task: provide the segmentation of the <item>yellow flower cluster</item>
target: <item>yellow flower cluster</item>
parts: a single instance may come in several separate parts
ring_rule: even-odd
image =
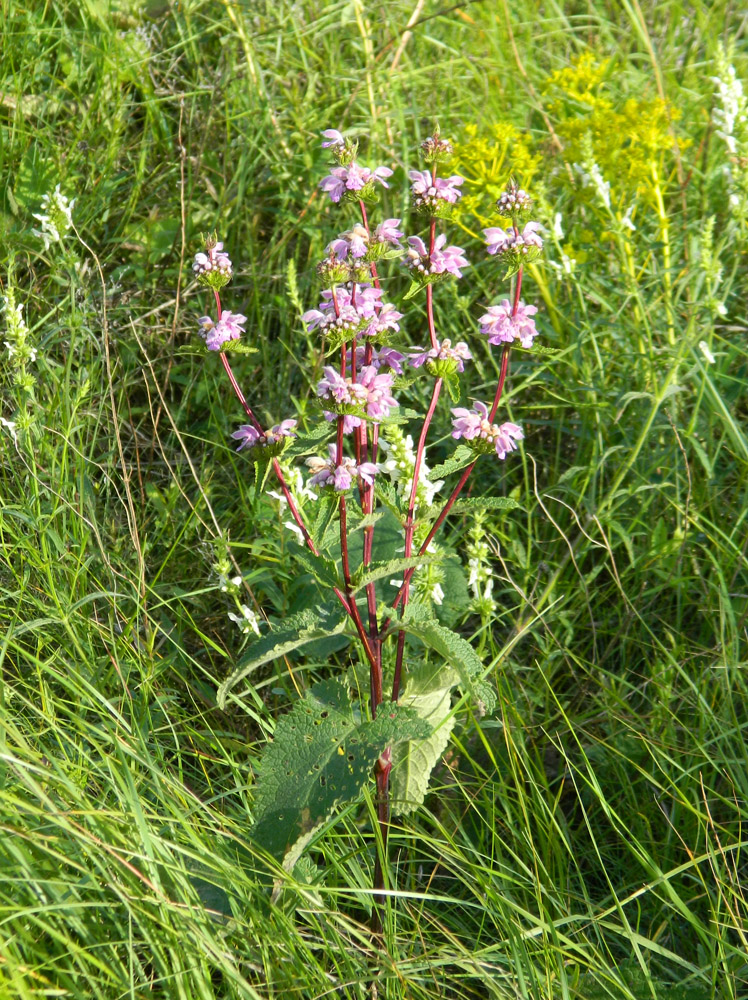
[[[665,101],[653,97],[618,100],[610,81],[605,80],[610,61],[596,62],[592,53],[584,53],[570,66],[555,72],[546,80],[543,90],[548,99],[546,109],[556,121],[555,128],[564,145],[564,156],[569,163],[581,162],[591,154],[606,179],[614,183],[616,196],[648,195],[655,166],[661,176],[663,158],[674,151],[672,124],[679,119],[679,112]],[[688,143],[678,140],[681,149]]]
[[[454,157],[450,164],[450,169],[466,178],[467,183],[455,214],[458,218],[471,216],[484,226],[496,224],[495,203],[506,187],[512,175],[520,186],[528,187],[542,160],[541,155],[534,151],[531,138],[509,123],[499,123],[490,127],[485,133],[479,134],[477,126],[467,124],[465,131],[467,138],[462,142],[456,144]]]
[[[544,83],[545,108],[564,147],[563,158],[570,164],[596,164],[602,177],[612,185],[611,197],[615,206],[629,206],[637,196],[648,202],[656,197],[652,186],[667,176],[674,147],[672,127],[680,116],[676,108],[656,97],[627,98],[616,89],[616,76],[612,73],[610,60],[597,60],[592,52],[585,52],[568,66],[551,74]],[[464,140],[456,144],[451,168],[466,178],[462,199],[455,208],[455,219],[465,225],[499,225],[494,205],[512,176],[521,187],[530,188],[544,160],[551,152],[550,145],[506,122],[501,122],[479,131],[476,125],[466,125]],[[543,200],[543,185],[535,183],[532,193],[537,203]],[[689,142],[678,139],[678,147],[685,148]]]
[[[609,61],[596,62],[593,53],[586,52],[573,61],[572,65],[556,71],[546,79],[543,89],[546,94],[561,93],[583,104],[594,105],[598,100],[596,92],[603,80],[608,69]],[[555,110],[549,106],[548,111]]]

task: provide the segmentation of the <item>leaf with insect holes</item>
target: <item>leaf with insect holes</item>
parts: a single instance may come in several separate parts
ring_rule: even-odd
[[[258,768],[258,783],[254,806],[255,823],[250,833],[252,840],[291,870],[314,833],[342,806],[357,800],[370,779],[375,762],[386,748],[407,740],[427,739],[433,728],[412,709],[389,702],[381,703],[375,720],[362,720],[354,710],[348,689],[338,681],[329,680],[317,684],[278,721],[273,740],[265,749]]]

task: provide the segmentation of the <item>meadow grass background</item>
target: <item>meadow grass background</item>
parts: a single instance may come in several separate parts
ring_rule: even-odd
[[[22,304],[37,354],[28,390],[3,351],[0,444],[0,994],[3,998],[305,998],[370,996],[375,978],[380,997],[734,1000],[748,996],[746,580],[746,221],[728,200],[746,166],[731,159],[714,123],[721,43],[741,78],[748,76],[745,13],[729,2],[462,3],[347,2],[4,3],[0,88],[0,282]],[[317,134],[328,126],[361,131],[363,162],[397,168],[381,212],[408,219],[406,173],[434,119],[460,144],[458,169],[472,180],[450,234],[475,264],[459,286],[437,288],[437,323],[445,335],[471,339],[477,358],[472,386],[490,386],[496,366],[475,336],[481,308],[507,293],[479,238],[510,169],[531,186],[548,233],[546,258],[525,280],[553,359],[524,355],[514,359],[507,410],[527,431],[523,456],[481,468],[485,490],[514,494],[523,508],[489,523],[497,610],[489,619],[463,609],[456,623],[479,647],[500,700],[491,718],[459,706],[455,743],[424,807],[392,832],[393,894],[380,953],[366,928],[374,852],[370,802],[349,809],[315,841],[308,884],[289,883],[271,906],[248,835],[256,755],[298,689],[332,669],[322,656],[274,666],[243,699],[219,712],[214,695],[246,641],[227,618],[240,598],[276,622],[309,600],[311,586],[273,504],[256,499],[249,468],[227,438],[242,417],[216,364],[185,352],[207,303],[188,267],[203,232],[217,228],[238,270],[225,305],[245,314],[258,353],[234,365],[264,419],[317,420],[301,310],[317,303],[313,265],[327,241],[353,219],[315,191],[327,161]],[[74,202],[75,233],[46,250],[32,230],[43,195],[58,185]],[[447,404],[436,418],[431,464],[449,454]],[[447,544],[463,556],[468,524],[452,517]],[[227,561],[242,590],[222,593],[216,567]],[[407,319],[405,341],[424,342],[418,308]],[[610,208],[590,177],[593,160],[610,186]],[[387,292],[397,302],[408,283],[393,270]]]

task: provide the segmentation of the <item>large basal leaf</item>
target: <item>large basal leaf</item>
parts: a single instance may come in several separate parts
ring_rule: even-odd
[[[451,714],[451,691],[460,682],[458,673],[447,665],[435,671],[432,665],[421,664],[411,671],[398,703],[413,710],[433,728],[432,734],[426,739],[402,743],[393,749],[393,766],[390,779],[391,799],[391,808],[393,815],[404,815],[412,812],[423,802],[428,789],[431,772],[446,749],[456,718]]]
[[[346,686],[331,679],[316,685],[278,722],[273,740],[264,751],[258,770],[258,786],[254,804],[255,824],[251,832],[252,839],[291,870],[314,832],[341,806],[357,800],[371,775],[374,764],[387,746],[395,746],[403,741],[425,739],[431,735],[431,726],[412,709],[389,702],[383,702],[374,721],[356,719]]]
[[[341,632],[345,625],[345,614],[336,608],[330,611],[313,611],[309,609],[289,617],[283,627],[275,628],[251,644],[237,668],[220,686],[217,693],[217,702],[220,708],[224,708],[228,693],[251,672],[261,665],[286,654],[310,642]]]

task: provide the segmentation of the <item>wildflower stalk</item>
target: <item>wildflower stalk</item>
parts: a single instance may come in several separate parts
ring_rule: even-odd
[[[432,349],[437,349],[437,343],[433,310],[433,287],[430,283],[426,288],[426,298],[427,318],[429,335]],[[429,245],[429,257],[434,253],[436,232],[436,218],[432,217],[430,224]],[[437,164],[435,161],[432,167],[432,185],[436,184]]]
[[[404,555],[406,559],[411,557],[415,522],[415,509],[420,473],[428,431],[436,409],[444,378],[440,376],[435,380],[429,405],[422,425],[415,456],[410,494],[404,534]],[[378,819],[382,837],[382,850],[375,867],[375,889],[384,888],[384,876],[383,867],[388,855],[387,841],[390,819],[390,801],[389,778],[392,765],[392,750],[388,747],[378,762],[376,772]],[[397,701],[400,693],[405,643],[405,632],[401,629],[398,634],[392,692],[392,700]],[[439,352],[433,309],[433,285],[429,282],[426,287],[426,301],[427,321],[430,345],[433,352]],[[430,261],[434,253],[436,240],[436,215],[432,213],[430,220],[428,254]],[[406,574],[403,584],[401,618],[409,599],[410,579],[414,570]],[[433,159],[431,173],[431,186],[435,189],[437,172],[437,158]],[[375,910],[375,920],[379,922],[379,912]]]
[[[376,588],[373,582],[366,585],[367,605],[370,637],[373,643],[379,665],[379,671],[381,679],[381,641],[379,634],[376,605]],[[363,540],[362,564],[364,571],[371,565],[375,525],[364,527]],[[356,436],[359,449],[359,461],[369,461],[368,448],[368,432],[367,423],[363,421]],[[361,488],[362,509],[365,515],[373,513],[374,501],[374,486],[362,483]],[[378,452],[378,424],[373,424],[372,431],[371,462],[376,464]],[[370,240],[371,236],[365,202],[359,198],[359,206],[363,225]],[[373,353],[371,342],[367,339],[365,346],[364,365],[371,365]],[[371,262],[370,267],[373,285],[377,289],[381,288],[375,263]],[[356,340],[355,335],[352,342],[353,369],[355,374]]]
[[[404,552],[405,558],[411,557],[414,528],[416,498],[427,433],[436,408],[443,382],[443,378],[437,378],[433,387],[431,400],[422,427],[417,448],[413,470],[413,477],[405,528],[405,545]],[[396,662],[392,693],[392,700],[397,702],[400,692],[405,636],[405,632],[401,630],[398,635]],[[409,595],[410,576],[406,575],[403,585],[402,611],[407,606]]]
[[[425,289],[429,346],[406,356],[388,346],[389,331],[398,331],[401,314],[383,296],[375,262],[396,256],[402,237],[399,218],[382,220],[372,234],[365,203],[376,196],[375,184],[387,185],[388,167],[369,169],[355,162],[357,144],[330,128],[324,134],[338,164],[320,184],[334,202],[358,202],[362,221],[330,243],[317,269],[326,284],[318,308],[303,313],[302,320],[340,351],[339,362],[326,366],[316,388],[325,419],[335,426],[334,440],[326,445],[328,457],[307,457],[311,485],[336,494],[342,582],[332,588],[354,627],[369,666],[371,720],[389,734],[374,766],[377,822],[381,839],[375,862],[372,931],[382,933],[391,806],[390,777],[397,743],[428,736],[429,727],[398,729],[400,719],[418,718],[418,709],[388,707],[388,716],[377,718],[384,699],[382,647],[396,613],[402,618],[411,597],[411,582],[417,565],[409,565],[386,620],[379,624],[375,582],[365,584],[368,619],[366,626],[357,602],[349,545],[348,492],[357,486],[364,520],[361,574],[366,576],[372,563],[376,474],[393,468],[393,478],[404,477],[397,491],[408,500],[403,523],[405,561],[412,563],[419,501],[430,506],[441,483],[424,482],[427,438],[445,385],[454,400],[459,400],[458,375],[473,356],[466,343],[437,338],[432,285],[447,278],[460,278],[468,262],[459,246],[446,246],[447,235],[436,231],[437,221],[447,217],[460,197],[461,176],[438,177],[437,162],[452,154],[451,144],[435,133],[421,145],[430,169],[411,171],[413,208],[428,219],[428,240],[409,236],[405,262],[413,280],[406,299]],[[508,274],[517,274],[513,298],[491,306],[480,322],[490,344],[501,344],[500,373],[491,406],[476,400],[472,410],[453,408],[453,438],[465,438],[475,453],[418,549],[418,557],[426,553],[467,482],[479,455],[493,451],[502,459],[517,448],[523,430],[514,423],[493,424],[508,376],[510,343],[518,339],[528,349],[537,332],[532,316],[538,309],[520,302],[523,268],[543,250],[537,222],[526,222],[531,199],[512,182],[498,204],[501,216],[511,215],[513,229],[485,229],[488,252],[509,265]],[[285,420],[265,431],[233,374],[226,350],[242,348],[228,343],[242,335],[246,317],[222,310],[219,290],[231,277],[232,265],[216,236],[206,239],[205,252],[197,254],[193,268],[201,283],[213,289],[219,322],[203,316],[199,321],[208,350],[218,351],[233,390],[250,422],[231,434],[255,461],[271,464],[302,540],[314,556],[321,558],[278,459],[297,421]],[[414,451],[411,436],[387,443],[394,453],[381,470],[377,465],[379,424],[398,403],[392,393],[403,362],[416,369],[423,365],[434,381]],[[397,633],[391,698],[397,703],[404,685],[405,621],[391,630]],[[430,597],[438,604],[444,595],[440,586],[429,579]],[[345,454],[345,435],[350,433],[352,457]],[[233,676],[221,688],[231,688]]]

